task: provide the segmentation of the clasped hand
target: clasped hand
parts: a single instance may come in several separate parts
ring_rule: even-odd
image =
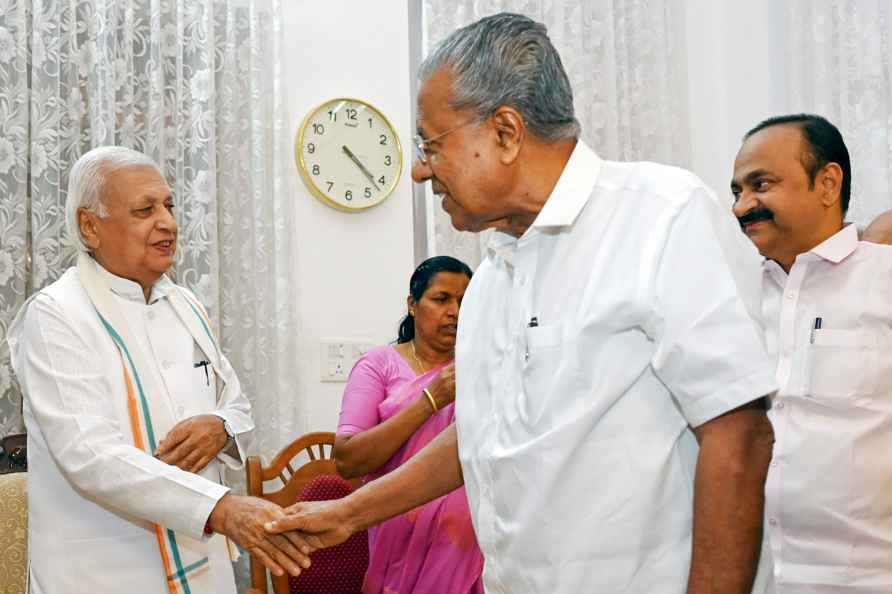
[[[155,456],[163,462],[193,473],[201,472],[217,455],[224,446],[228,438],[223,425],[223,419],[216,415],[208,414],[190,417],[176,424],[160,442],[155,452]]]

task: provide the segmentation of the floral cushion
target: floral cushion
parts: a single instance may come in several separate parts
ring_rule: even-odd
[[[0,475],[0,592],[7,594],[25,594],[27,562],[27,472]]]

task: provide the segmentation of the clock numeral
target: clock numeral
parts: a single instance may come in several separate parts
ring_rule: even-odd
[[[329,117],[332,122],[336,122],[337,117],[337,113],[332,110],[329,110],[328,113]]]
[[[366,198],[370,198],[372,197],[371,188],[369,187],[365,187],[364,192],[365,199]]]
[[[350,120],[356,121],[357,119],[357,110],[353,108],[347,108],[346,111],[347,118]]]
[[[328,185],[327,191],[331,191],[333,187],[334,183],[330,181],[329,181],[324,182]]]
[[[313,175],[319,175],[320,173],[320,168],[318,164],[314,164],[316,165],[313,165],[312,170]]]
[[[382,134],[380,135],[379,136],[379,144],[385,147],[388,143],[388,139],[386,135]]]
[[[383,186],[385,183],[385,178],[382,174],[382,176],[378,178],[378,183],[382,184]]]
[[[315,144],[311,142],[307,144],[307,151],[310,155],[315,153]]]
[[[313,126],[313,130],[316,135],[323,135],[324,133],[324,126],[321,124],[314,123]]]
[[[345,194],[345,199],[348,201],[352,201],[353,197],[352,192],[351,190],[347,190]]]
[[[384,163],[386,166],[390,166],[392,163],[392,159],[390,155],[386,155],[384,159]]]
[[[369,128],[372,128],[373,122],[373,118],[368,118]]]

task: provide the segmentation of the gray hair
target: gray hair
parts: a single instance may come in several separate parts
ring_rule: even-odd
[[[550,141],[579,137],[580,125],[574,114],[572,89],[558,53],[551,43],[545,26],[521,15],[501,13],[480,20],[452,33],[426,58],[420,68],[420,79],[423,85],[441,66],[451,67],[453,76],[451,108],[456,110],[471,109],[481,123],[502,105],[514,107],[522,116],[526,125],[536,137]]]
[[[150,158],[144,154],[129,148],[116,146],[102,146],[93,149],[81,156],[72,167],[69,174],[68,192],[65,207],[66,223],[70,238],[79,251],[90,251],[80,233],[78,222],[78,209],[84,208],[102,218],[108,216],[108,211],[103,201],[104,184],[108,175],[120,169],[135,167],[151,167],[160,173],[158,165]]]

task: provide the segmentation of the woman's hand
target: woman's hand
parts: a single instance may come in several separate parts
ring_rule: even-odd
[[[428,389],[436,402],[438,410],[453,402],[455,398],[455,371],[453,362],[442,369],[434,380],[429,384]]]

